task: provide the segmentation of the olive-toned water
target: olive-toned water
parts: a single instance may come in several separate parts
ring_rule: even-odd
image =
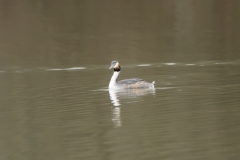
[[[182,160],[203,159],[220,160],[239,159],[240,123],[240,77],[239,16],[239,1],[192,0],[176,1],[172,0],[146,1],[133,0],[129,1],[57,1],[4,1],[0,2],[0,113],[0,159],[23,160],[41,159],[62,160],[70,159],[99,160],[135,160],[178,159]],[[107,88],[113,71],[108,69],[112,60],[119,60],[122,66],[121,74],[119,79],[132,78],[141,78],[149,82],[155,81],[156,90],[140,90],[112,91]]]

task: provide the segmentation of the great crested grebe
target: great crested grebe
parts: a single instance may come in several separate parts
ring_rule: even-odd
[[[155,82],[149,83],[141,79],[135,78],[131,79],[127,79],[119,81],[117,81],[118,77],[120,73],[121,67],[119,62],[117,61],[112,61],[109,69],[114,69],[114,72],[110,81],[109,85],[109,89],[132,89],[143,88],[147,89],[148,88],[152,88],[153,90]]]

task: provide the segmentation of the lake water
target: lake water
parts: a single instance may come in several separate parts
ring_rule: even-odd
[[[76,1],[51,1],[0,1],[0,87],[0,159],[23,160],[47,159],[56,160],[76,159],[91,160],[153,160],[160,159],[197,160],[207,159],[216,160],[240,159],[240,135],[240,49],[239,44],[240,28],[238,1],[192,0],[176,1],[172,0],[146,1],[133,0],[129,1],[110,1],[106,0]],[[141,78],[149,82],[155,81],[156,88],[152,90],[136,90],[116,91],[108,90],[108,84],[112,75],[113,71],[108,69],[112,60],[119,60],[122,66],[121,74],[119,79],[136,78]]]

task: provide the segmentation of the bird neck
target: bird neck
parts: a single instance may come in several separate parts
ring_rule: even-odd
[[[116,85],[117,80],[120,73],[120,71],[114,71],[113,75],[112,76],[109,84],[109,88],[112,88],[110,87]]]

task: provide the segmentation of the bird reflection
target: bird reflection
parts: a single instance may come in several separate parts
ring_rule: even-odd
[[[114,123],[114,127],[121,127],[122,126],[121,117],[121,107],[112,107],[112,122]]]
[[[112,109],[112,120],[114,124],[115,127],[120,127],[122,126],[121,117],[121,104],[120,99],[132,99],[149,94],[155,94],[155,89],[136,89],[118,90],[113,90],[109,89],[109,93],[111,102],[113,104]]]

